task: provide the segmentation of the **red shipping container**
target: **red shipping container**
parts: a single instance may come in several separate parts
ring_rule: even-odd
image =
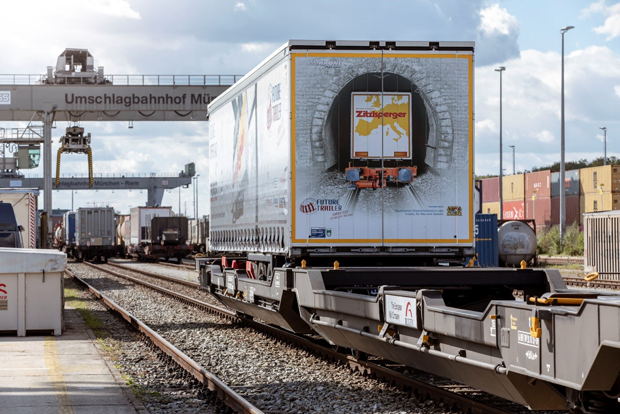
[[[580,226],[583,221],[583,217],[580,211],[580,196],[565,196],[566,205],[565,209],[566,225],[569,226],[573,224],[571,223],[578,222]],[[553,197],[551,200],[551,225],[559,225],[560,217],[560,197]]]
[[[544,198],[538,198],[537,196],[535,200],[529,199],[525,199],[525,208],[526,206],[525,217],[527,219],[534,219],[536,223],[536,229],[538,230],[542,228],[551,228],[551,198],[548,197]]]
[[[525,219],[524,201],[503,201],[503,220],[521,220]]]
[[[482,179],[482,203],[499,202],[499,177],[490,178]]]
[[[536,192],[536,198],[547,198],[551,197],[551,170],[544,170],[546,171],[541,171],[529,173],[525,174],[525,200],[531,200],[533,194]]]

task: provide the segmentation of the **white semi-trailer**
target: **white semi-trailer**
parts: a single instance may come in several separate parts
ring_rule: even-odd
[[[283,257],[356,257],[370,258],[407,256],[436,261],[456,261],[473,252],[473,132],[474,71],[472,42],[367,42],[289,41],[209,105],[210,185],[210,250],[214,252],[261,253]]]

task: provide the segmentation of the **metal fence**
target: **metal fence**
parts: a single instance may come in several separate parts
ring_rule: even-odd
[[[228,86],[233,84],[243,77],[243,75],[105,75],[105,84],[120,86],[215,86],[219,85]],[[63,85],[66,83],[54,83],[58,80],[69,79],[71,84],[93,85],[96,79],[92,77],[61,78],[55,79],[51,83],[47,83],[47,75],[15,74],[0,74],[0,85]]]

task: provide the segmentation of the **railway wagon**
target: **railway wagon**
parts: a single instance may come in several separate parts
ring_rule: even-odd
[[[116,214],[115,217],[115,243],[117,255],[124,258],[126,254],[127,247],[129,243],[130,239],[130,224],[131,214]]]
[[[535,409],[556,410],[569,409],[576,413],[620,412],[620,294],[597,291],[568,290],[557,269],[466,268],[458,264],[473,253],[473,152],[474,44],[470,42],[289,41],[209,105],[210,169],[210,251],[222,257],[196,259],[201,286],[240,315],[260,319],[297,333],[314,333],[340,348],[354,350],[356,355],[371,354],[468,384]],[[371,186],[357,185],[350,175],[353,134],[361,132],[380,141],[387,128],[407,135],[389,112],[410,114],[411,160],[391,160],[382,153],[376,158],[361,161],[381,175]],[[390,184],[383,166],[416,167],[415,181]],[[356,93],[367,97],[360,100],[373,108],[358,115]],[[412,93],[404,107],[388,95]],[[382,116],[367,116],[373,110]]]
[[[114,209],[110,207],[91,207],[87,208],[79,208],[75,215],[75,247],[73,250],[73,256],[79,261],[95,259],[107,262],[108,258],[112,257],[116,255],[115,246],[115,232]]]
[[[198,219],[188,219],[188,236],[191,244],[193,248],[194,253],[198,254],[202,254],[206,253],[208,249],[209,239],[209,219],[207,215],[203,217]]]
[[[127,248],[127,254],[139,260],[154,260],[176,258],[179,263],[191,252],[188,240],[188,218],[179,216],[173,217],[171,207],[135,207],[131,209],[130,230],[130,243]]]

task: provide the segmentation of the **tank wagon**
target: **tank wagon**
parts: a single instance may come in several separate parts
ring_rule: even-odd
[[[79,208],[75,214],[75,246],[72,250],[72,254],[75,259],[79,261],[95,259],[107,262],[108,258],[112,257],[116,255],[115,244],[115,234],[114,209],[110,207],[92,207],[90,208]],[[64,215],[70,220],[71,215]]]
[[[124,258],[126,254],[127,248],[129,244],[130,238],[130,221],[131,215],[127,214],[116,214],[115,217],[115,241],[116,251],[118,256]]]
[[[201,286],[240,315],[258,318],[297,333],[317,333],[333,345],[378,356],[471,385],[535,409],[570,409],[576,412],[617,412],[620,408],[620,295],[567,289],[557,269],[469,268],[455,265],[474,254],[473,159],[474,44],[469,42],[367,42],[289,41],[218,98],[209,106],[210,168],[210,251],[223,257],[196,259]],[[350,159],[359,131],[380,142],[386,129],[406,140],[406,130],[387,112],[410,116],[411,158],[393,159],[369,150],[369,159]],[[362,168],[365,163],[380,179],[352,181],[349,168]],[[415,168],[415,181],[389,178],[386,168]],[[357,112],[356,93],[367,97],[361,100],[382,117]],[[410,94],[404,103],[392,101],[390,95]]]
[[[133,257],[142,260],[154,260],[175,258],[180,263],[192,250],[188,238],[188,218],[179,216],[172,216],[172,211],[170,207],[136,207],[131,209],[130,230],[131,238],[127,253]]]

